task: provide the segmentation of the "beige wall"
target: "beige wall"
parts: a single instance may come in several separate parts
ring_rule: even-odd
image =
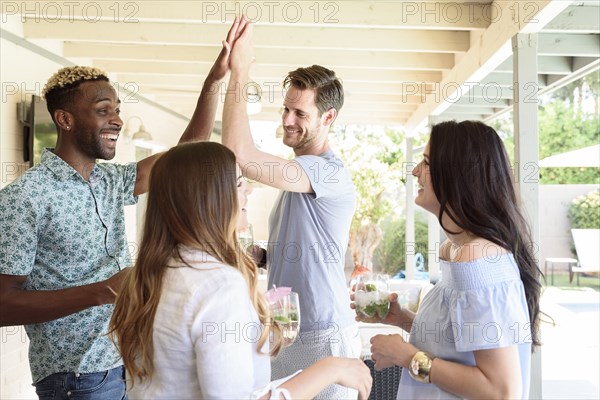
[[[0,161],[1,169],[0,188],[4,187],[16,179],[28,168],[23,161],[22,125],[17,121],[17,104],[32,94],[39,94],[49,76],[62,66],[11,42],[1,38],[0,46],[2,93],[0,105]],[[0,399],[31,399],[36,398],[31,379],[28,362],[28,338],[22,326],[0,328]],[[147,130],[151,132],[160,143],[166,147],[174,144],[187,124],[185,120],[151,107],[145,103],[131,99],[122,103],[121,109],[124,121],[131,116],[136,115],[141,117]],[[114,161],[123,163],[135,161],[135,147],[122,136],[119,140],[118,150]],[[134,247],[136,239],[136,207],[126,207],[126,219],[128,239]],[[14,21],[3,22],[2,28],[20,35],[20,25]],[[140,126],[137,122],[130,127],[135,130]]]
[[[576,258],[571,252],[570,248],[572,241],[572,237],[570,231],[571,227],[567,217],[568,208],[571,202],[575,197],[587,194],[598,187],[598,185],[540,185],[539,190],[540,199],[539,204],[540,238],[541,242],[540,261],[540,267],[544,272],[544,262],[546,258]],[[565,264],[555,264],[555,270],[567,270],[568,266]]]

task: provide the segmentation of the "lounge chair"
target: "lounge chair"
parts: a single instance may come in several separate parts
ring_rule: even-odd
[[[579,273],[600,273],[600,229],[571,229],[578,260],[577,265],[569,264],[569,282],[571,283],[575,274],[577,274],[577,283],[579,286]]]

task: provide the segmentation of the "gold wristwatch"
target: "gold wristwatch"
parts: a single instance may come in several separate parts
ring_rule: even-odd
[[[410,362],[408,368],[410,376],[415,380],[422,383],[430,383],[430,372],[433,361],[436,357],[428,353],[422,351],[418,351],[413,357]]]

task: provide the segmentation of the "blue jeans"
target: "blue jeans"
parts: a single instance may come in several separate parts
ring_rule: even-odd
[[[127,400],[125,377],[125,368],[122,366],[110,370],[94,373],[55,373],[41,380],[35,385],[37,394],[40,400]]]

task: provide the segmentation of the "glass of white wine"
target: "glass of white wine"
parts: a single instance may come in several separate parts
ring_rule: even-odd
[[[238,239],[241,247],[245,252],[251,246],[252,246],[254,242],[253,229],[252,225],[248,223],[248,226],[244,229],[238,232]]]
[[[286,347],[292,344],[298,336],[300,324],[300,309],[298,293],[291,292],[276,302],[270,304],[272,309],[274,322],[279,326],[282,332],[283,340],[283,346]]]

